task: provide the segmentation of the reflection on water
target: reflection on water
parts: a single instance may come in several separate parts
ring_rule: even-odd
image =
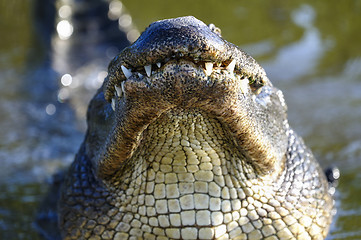
[[[64,86],[68,86],[72,84],[72,76],[69,74],[64,74],[61,78],[61,84]]]
[[[53,104],[48,104],[45,109],[45,112],[49,115],[54,115],[56,111],[56,106]]]
[[[70,38],[73,32],[73,27],[71,23],[67,20],[61,20],[57,25],[57,27],[56,27],[58,35],[61,40],[66,40]]]
[[[107,74],[107,66],[111,59],[123,48],[133,41],[139,36],[139,32],[133,25],[132,18],[127,12],[121,1],[116,0],[108,2],[100,1],[71,1],[59,0],[57,14],[57,26],[56,30],[58,37],[53,40],[53,68],[62,75],[60,79],[60,88],[58,92],[58,102],[62,102],[70,101],[74,108],[78,117],[83,120],[86,111],[87,105],[95,90],[99,88]]]
[[[35,228],[32,223],[36,212],[38,201],[46,192],[46,188],[42,188],[40,184],[36,183],[32,183],[28,184],[22,184],[20,185],[16,184],[0,185],[0,189],[1,193],[7,193],[0,195],[0,235],[1,239],[33,239],[31,240],[41,239],[38,235]]]
[[[278,76],[277,81],[286,81],[290,79],[296,79],[313,72],[326,49],[327,45],[322,41],[321,36],[318,30],[314,25],[315,11],[310,5],[302,5],[291,13],[291,18],[294,23],[303,29],[303,36],[297,41],[285,46],[281,49],[278,52],[274,58],[268,62],[262,63],[269,75]]]
[[[336,194],[338,211],[328,239],[361,239],[361,185],[361,139],[360,121],[361,117],[361,34],[359,30],[361,2],[348,0],[340,4],[335,0],[315,2],[311,1],[249,1],[245,2],[231,1],[226,4],[216,1],[197,1],[185,0],[164,5],[164,1],[111,1],[105,5],[96,0],[57,1],[56,19],[53,25],[51,18],[51,0],[32,0],[20,3],[20,1],[0,2],[0,31],[4,33],[0,39],[0,112],[0,149],[0,192],[0,239],[36,239],[36,233],[31,225],[36,204],[45,192],[45,179],[58,169],[70,163],[83,137],[85,109],[88,101],[107,75],[106,69],[109,62],[120,50],[139,36],[139,31],[135,29],[133,21],[142,29],[151,22],[160,19],[188,15],[194,15],[207,23],[214,23],[221,28],[224,37],[242,47],[259,61],[265,68],[272,82],[284,92],[289,109],[290,123],[311,147],[323,166],[336,165],[341,169],[341,180]],[[46,17],[46,21],[38,22],[38,16]],[[8,12],[16,12],[16,18]],[[82,3],[81,8],[73,6]],[[54,38],[49,37],[53,30]]]

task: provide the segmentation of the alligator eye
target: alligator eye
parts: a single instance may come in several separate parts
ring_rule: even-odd
[[[253,92],[258,93],[260,88],[261,89],[264,85],[265,84],[263,80],[264,79],[250,77],[249,79],[249,83],[250,87]]]

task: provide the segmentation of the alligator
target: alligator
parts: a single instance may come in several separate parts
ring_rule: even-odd
[[[289,125],[287,119],[287,107],[282,92],[271,84],[263,68],[250,56],[233,44],[223,39],[219,28],[212,24],[207,25],[192,16],[158,21],[151,24],[132,45],[126,48],[110,62],[106,79],[89,104],[87,115],[88,127],[84,141],[65,177],[58,202],[59,226],[62,239],[304,239],[324,239],[328,233],[334,206],[325,174],[309,149]]]

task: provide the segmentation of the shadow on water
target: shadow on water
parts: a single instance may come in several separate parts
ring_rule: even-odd
[[[230,1],[226,4],[221,1],[192,1],[186,0],[165,5],[163,1],[111,1],[111,7],[96,0],[55,2],[50,0],[8,1],[0,0],[0,30],[3,34],[0,40],[0,112],[0,163],[0,239],[38,239],[37,234],[32,225],[37,204],[46,191],[46,181],[54,172],[70,163],[83,138],[85,113],[88,100],[105,77],[107,64],[116,53],[139,35],[133,25],[133,21],[141,30],[154,20],[187,15],[193,15],[207,23],[213,22],[222,29],[223,37],[240,46],[257,59],[265,68],[271,81],[284,92],[288,106],[290,123],[312,149],[323,166],[336,165],[341,169],[341,179],[336,196],[337,213],[328,239],[361,239],[361,174],[361,130],[360,126],[361,112],[361,34],[359,30],[361,2],[348,0],[340,4],[334,0],[317,2],[309,1]]]

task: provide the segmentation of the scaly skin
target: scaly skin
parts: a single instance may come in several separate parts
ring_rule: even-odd
[[[310,151],[288,125],[285,104],[281,91],[272,86],[263,69],[249,56],[235,46],[222,39],[219,30],[212,25],[208,26],[193,17],[186,17],[156,22],[149,26],[136,42],[122,52],[110,63],[108,77],[91,102],[88,111],[88,130],[85,140],[70,169],[63,185],[59,206],[60,226],[63,238],[70,239],[322,239],[326,236],[332,217],[333,200],[328,193],[328,184],[322,171]]]

